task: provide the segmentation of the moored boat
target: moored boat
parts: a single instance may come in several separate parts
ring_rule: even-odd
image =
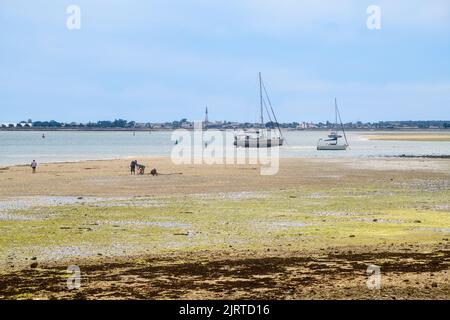
[[[282,146],[284,138],[280,137],[267,137],[262,133],[258,130],[254,132],[246,131],[241,134],[235,135],[234,145],[237,147],[252,148],[268,148],[278,146]]]
[[[251,130],[247,130],[234,136],[234,146],[248,148],[269,148],[283,145],[284,141],[280,127],[275,114],[266,89],[262,80],[261,73],[259,73],[260,97],[260,121],[261,129]],[[265,128],[264,119],[264,111],[265,109],[271,124],[275,124],[277,128],[277,134],[272,130],[270,136]],[[263,97],[263,89],[265,94]]]
[[[317,146],[317,150],[346,150],[349,146],[347,138],[345,132],[344,126],[342,122],[340,114],[337,103],[337,99],[335,97],[335,122],[332,128],[332,132],[328,135],[328,139],[319,139]],[[339,144],[339,139],[343,137],[345,140],[345,144]],[[343,136],[339,134],[338,129],[340,125],[343,135]]]

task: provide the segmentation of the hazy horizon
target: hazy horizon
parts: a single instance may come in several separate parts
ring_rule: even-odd
[[[190,119],[186,118],[176,119],[171,119],[159,121],[155,121],[135,119],[112,118],[110,119],[97,119],[85,121],[61,121],[57,119],[35,119],[28,118],[19,120],[7,122],[2,122],[0,119],[0,125],[5,123],[19,123],[22,121],[26,122],[30,119],[34,122],[37,121],[42,122],[51,121],[55,121],[61,123],[80,123],[84,124],[91,123],[96,123],[102,121],[127,120],[125,121],[131,122],[133,121],[137,123],[171,123],[175,121],[179,121],[185,119],[189,122],[200,121],[204,121],[204,119]],[[371,121],[357,120],[363,123],[394,122],[446,122],[450,122],[450,118],[448,119],[435,119],[425,120],[421,119],[415,120],[406,119]],[[280,123],[291,123],[295,122],[302,123],[325,123],[328,121],[333,123],[335,119],[328,119],[326,120],[313,121],[305,120],[298,120],[286,121],[284,122],[280,121]],[[258,124],[258,121],[255,122],[241,121],[230,119],[209,119],[209,122],[233,122]],[[350,121],[344,121],[343,119],[343,123],[350,123]],[[265,123],[270,121],[265,119]],[[357,121],[352,122],[356,123]]]
[[[179,0],[159,1],[80,0],[60,1],[41,0],[33,3],[23,0],[3,0],[0,6],[0,69],[0,123],[16,122],[29,119],[45,121],[78,122],[123,119],[145,122],[169,122],[182,119],[202,120],[207,104],[211,121],[258,122],[259,102],[258,72],[261,72],[280,122],[323,122],[333,120],[334,97],[337,97],[343,122],[356,122],[449,120],[450,113],[450,2],[445,0],[419,1],[369,1],[343,0],[339,1],[249,0],[211,1],[201,0],[183,1]],[[373,3],[381,8],[381,30],[369,30],[366,24],[369,14],[365,11]],[[80,30],[69,30],[66,24],[70,15],[66,12],[68,5],[78,5],[81,11]]]

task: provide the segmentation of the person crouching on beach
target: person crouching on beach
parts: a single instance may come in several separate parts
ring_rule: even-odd
[[[137,160],[132,160],[130,164],[131,174],[135,174],[135,170],[137,165]]]
[[[33,173],[37,172],[36,171],[37,165],[37,163],[34,159],[31,164],[32,172]]]

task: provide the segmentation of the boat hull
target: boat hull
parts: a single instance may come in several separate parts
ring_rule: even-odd
[[[317,150],[346,150],[348,146],[346,145],[324,145],[320,146],[317,146]]]
[[[245,139],[236,139],[233,144],[237,147],[250,148],[267,148],[281,146],[283,145],[284,138],[247,138]]]

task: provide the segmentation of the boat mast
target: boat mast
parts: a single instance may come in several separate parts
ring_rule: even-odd
[[[349,145],[348,142],[345,131],[344,126],[342,122],[342,121],[339,110],[338,109],[337,103],[337,99],[335,98],[336,117],[339,117],[339,119],[343,133],[347,147]]]
[[[266,88],[264,84],[264,82],[262,82],[262,86],[264,90],[265,96],[269,105],[271,112],[277,126],[280,136],[281,137],[283,138],[282,132],[278,121],[276,116],[271,102]],[[267,109],[269,118],[271,118],[270,115],[270,114]],[[271,123],[273,121],[270,119]]]
[[[262,85],[262,81],[261,72],[259,72],[259,76],[260,94],[260,115],[261,125],[264,129],[263,111],[263,102]]]
[[[337,132],[338,124],[338,110],[337,103],[337,99],[335,96],[335,121],[334,125]]]

